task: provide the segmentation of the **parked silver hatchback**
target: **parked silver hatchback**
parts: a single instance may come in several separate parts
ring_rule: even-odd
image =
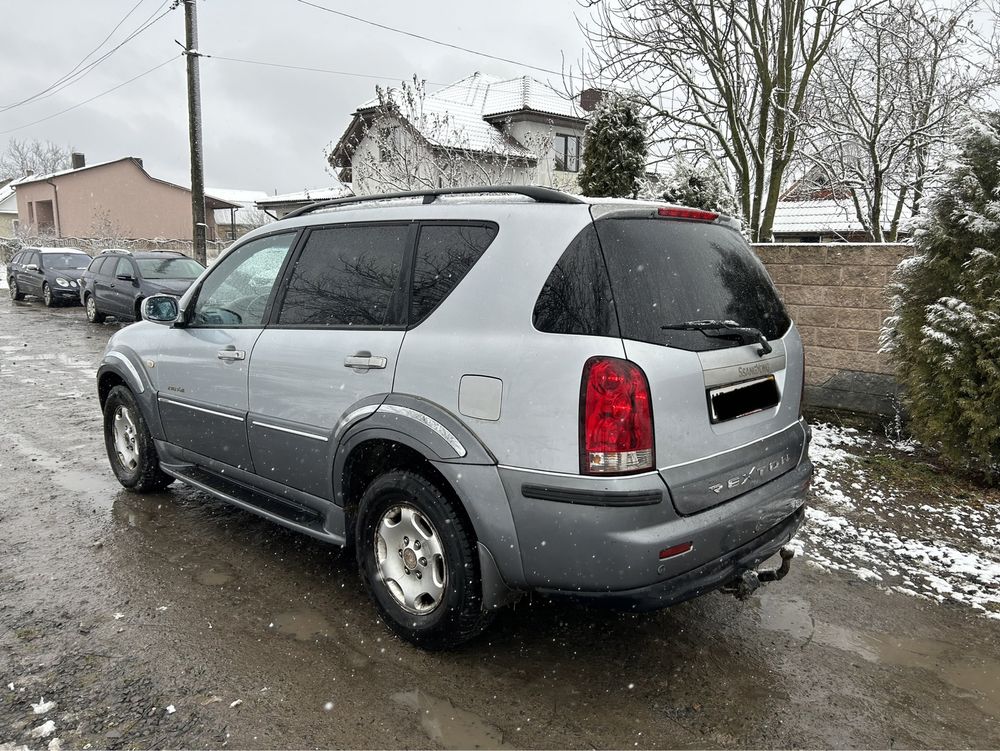
[[[120,483],[139,492],[162,488],[177,479],[230,503],[322,540],[353,547],[368,592],[383,619],[398,635],[425,648],[447,648],[484,630],[496,609],[530,590],[638,610],[663,607],[722,587],[744,594],[787,571],[790,554],[782,549],[802,522],[804,497],[812,472],[808,428],[800,413],[803,379],[803,346],[765,270],[730,219],[709,212],[642,202],[582,199],[544,188],[506,186],[335,200],[314,205],[243,237],[179,299],[153,295],[143,302],[143,322],[120,330],[110,341],[97,375],[108,456]],[[783,562],[776,572],[755,569],[781,549]]]

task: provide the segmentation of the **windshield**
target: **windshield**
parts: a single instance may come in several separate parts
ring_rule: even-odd
[[[161,279],[177,279],[188,280],[197,278],[204,269],[197,261],[187,258],[170,257],[161,259],[137,259],[139,270],[143,278],[152,280]]]
[[[662,326],[709,319],[734,322],[740,326],[757,328],[768,339],[780,338],[788,329],[790,321],[763,266],[740,235],[732,229],[717,224],[646,218],[611,218],[595,222],[607,264],[623,337],[697,351],[738,345],[738,341],[707,337],[698,330],[663,330]]]
[[[88,255],[73,253],[44,253],[40,255],[42,267],[55,270],[83,270],[87,268],[91,259]]]

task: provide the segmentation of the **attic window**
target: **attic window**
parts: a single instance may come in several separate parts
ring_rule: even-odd
[[[580,137],[575,135],[563,134],[556,134],[553,140],[553,145],[555,157],[555,167],[556,171],[578,172],[580,163]]]

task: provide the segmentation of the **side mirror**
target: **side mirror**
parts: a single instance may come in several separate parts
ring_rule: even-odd
[[[25,266],[25,270],[35,272],[39,271],[39,269],[38,265],[32,263]]]
[[[144,320],[162,324],[169,324],[173,323],[177,320],[179,313],[179,306],[177,298],[169,295],[154,295],[144,299],[141,308],[142,317]]]
[[[119,274],[115,276],[117,280],[129,282],[133,282],[135,280],[131,274]]]

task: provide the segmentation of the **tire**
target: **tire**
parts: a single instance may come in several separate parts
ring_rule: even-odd
[[[436,485],[415,472],[395,471],[377,477],[364,492],[358,509],[355,543],[357,561],[366,589],[377,610],[390,629],[402,638],[423,649],[436,650],[452,648],[478,635],[489,625],[493,615],[483,612],[481,584],[475,537],[470,525],[451,500]]]
[[[8,281],[10,297],[12,301],[19,301],[23,300],[25,296],[24,293],[20,291],[15,278],[11,276]]]
[[[134,395],[127,387],[119,385],[114,387],[109,394],[104,406],[104,430],[106,449],[113,472],[124,487],[140,492],[161,490],[173,482],[173,478],[162,471],[152,438]]]
[[[56,306],[56,301],[53,295],[50,287],[47,283],[43,283],[42,294],[42,298],[45,306],[51,308]]]
[[[99,311],[96,304],[96,298],[91,294],[87,294],[85,298],[85,306],[86,316],[89,322],[97,324],[103,323],[106,320],[107,316]]]

